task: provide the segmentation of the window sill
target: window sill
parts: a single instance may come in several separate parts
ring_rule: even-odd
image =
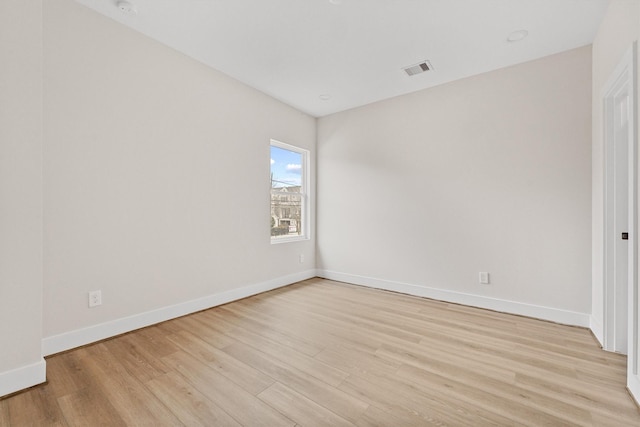
[[[294,242],[311,240],[306,236],[288,236],[286,237],[281,237],[271,238],[271,244],[276,244]]]

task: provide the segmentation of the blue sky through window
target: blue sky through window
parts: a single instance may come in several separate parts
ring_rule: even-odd
[[[271,146],[271,171],[273,183],[273,187],[294,186],[300,186],[302,182],[302,154],[288,150],[273,146]]]

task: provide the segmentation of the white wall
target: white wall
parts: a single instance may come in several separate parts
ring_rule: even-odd
[[[603,187],[604,181],[603,108],[602,93],[608,80],[616,67],[630,48],[634,40],[638,38],[640,26],[638,20],[640,13],[640,4],[634,0],[620,0],[611,2],[606,15],[600,27],[593,44],[593,96],[592,105],[593,113],[592,154],[592,233],[593,239],[592,252],[592,329],[599,340],[603,343],[604,310],[603,265],[603,225],[604,206],[603,201],[604,191]]]
[[[326,277],[587,326],[590,308],[591,206],[591,50],[590,46],[321,118],[318,125],[318,267]],[[491,285],[477,284],[480,270],[491,273]]]
[[[38,1],[5,0],[0,3],[0,370],[0,396],[37,384],[45,380],[45,364],[41,354],[42,320],[42,97],[42,3]]]
[[[315,119],[281,103],[70,0],[61,0],[44,4],[45,65],[45,124],[44,179],[45,237],[44,345],[47,354],[152,322],[314,275],[315,240],[271,246],[269,234],[269,138],[307,148],[315,155]],[[102,289],[103,305],[92,309],[87,308],[87,292]],[[298,263],[300,253],[308,262]]]

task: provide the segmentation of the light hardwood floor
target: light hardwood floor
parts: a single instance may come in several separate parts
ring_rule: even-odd
[[[0,401],[0,426],[46,425],[65,426],[129,425],[206,426],[550,426],[640,426],[640,413],[625,389],[625,357],[601,351],[589,330],[317,279],[311,280],[177,319],[47,358],[48,383]]]

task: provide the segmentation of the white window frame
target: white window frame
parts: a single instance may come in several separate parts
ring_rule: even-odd
[[[270,147],[275,147],[301,154],[302,171],[301,172],[301,192],[299,194],[301,198],[301,218],[302,226],[300,235],[274,236],[270,236],[271,244],[276,244],[307,240],[310,239],[309,215],[310,209],[309,190],[310,176],[309,163],[310,151],[299,147],[295,146],[274,139],[270,139]],[[280,194],[283,192],[275,191],[270,187],[270,203],[273,194]]]

